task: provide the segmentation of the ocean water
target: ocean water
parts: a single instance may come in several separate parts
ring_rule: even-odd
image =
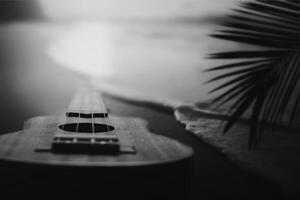
[[[90,78],[100,86],[106,85],[119,89],[120,92],[124,91],[136,93],[143,97],[149,99],[154,98],[169,99],[188,102],[192,102],[203,101],[210,98],[207,94],[215,85],[203,85],[207,80],[215,74],[209,73],[204,73],[203,71],[218,64],[218,62],[205,58],[211,53],[225,49],[234,48],[234,46],[230,47],[229,43],[223,42],[213,39],[208,36],[212,32],[216,25],[204,20],[196,23],[160,22],[153,23],[149,22],[145,23],[112,23],[92,21],[85,22],[85,21],[78,22],[69,27],[67,31],[49,45],[47,52],[50,57],[61,66],[80,73]]]
[[[112,88],[119,93],[133,93],[145,99],[163,99],[187,102],[205,101],[210,98],[207,94],[216,84],[204,85],[204,83],[216,74],[203,73],[203,71],[222,62],[205,59],[209,53],[237,47],[236,45],[213,39],[207,35],[220,28],[217,24],[223,20],[226,14],[231,14],[230,8],[235,7],[239,0],[217,0],[213,2],[206,0],[199,1],[191,0],[173,0],[157,1],[149,0],[105,1],[97,1],[91,0],[83,6],[79,1],[73,1],[65,0],[61,2],[40,0],[39,3],[46,17],[53,20],[55,26],[48,32],[60,31],[60,35],[56,35],[45,50],[51,59],[59,65],[87,77],[99,86],[107,88]]]
[[[218,27],[216,18],[207,18],[199,20],[165,21],[139,21],[129,22],[92,20],[52,22],[16,22],[0,26],[0,40],[3,45],[1,55],[3,91],[7,94],[7,100],[16,99],[9,105],[17,110],[24,110],[24,116],[19,114],[20,121],[31,116],[46,114],[59,114],[65,110],[72,95],[81,85],[91,82],[97,86],[119,95],[128,95],[132,94],[136,97],[150,101],[156,99],[163,99],[165,103],[169,101],[192,102],[205,101],[213,97],[207,94],[209,90],[215,86],[214,84],[204,85],[203,83],[216,74],[208,73],[203,73],[203,70],[221,63],[204,58],[210,53],[236,47],[235,45],[210,38],[209,34]],[[8,120],[12,120],[17,116],[12,116]]]
[[[4,95],[2,111],[12,110],[10,113],[20,113],[16,115],[2,116],[7,120],[1,124],[3,132],[15,127],[15,123],[9,123],[15,120],[21,126],[23,121],[29,117],[44,114],[54,115],[63,113],[67,106],[72,95],[78,87],[91,82],[103,90],[123,96],[134,94],[132,97],[149,101],[162,98],[166,102],[178,101],[186,103],[204,101],[213,97],[207,92],[217,85],[214,84],[204,85],[203,83],[216,74],[208,73],[202,71],[223,62],[206,59],[207,54],[238,47],[234,44],[213,39],[207,35],[220,28],[217,23],[223,20],[224,13],[236,0],[225,3],[219,0],[217,4],[193,1],[186,4],[181,1],[177,1],[179,10],[174,9],[172,15],[158,17],[149,13],[147,18],[136,16],[130,19],[122,20],[104,20],[98,17],[67,19],[54,13],[58,9],[46,10],[50,7],[40,2],[41,7],[48,20],[38,21],[18,21],[2,24],[0,28],[1,54],[1,90]],[[165,14],[164,10],[169,10],[167,4],[162,7],[161,14]],[[156,7],[161,4],[155,2]],[[54,18],[58,15],[62,18]]]

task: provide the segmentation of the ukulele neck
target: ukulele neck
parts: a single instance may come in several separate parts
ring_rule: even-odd
[[[100,95],[99,92],[91,88],[81,88],[74,96],[68,108],[68,110],[66,114],[67,117],[90,118],[106,118],[108,117],[108,113],[106,108]]]

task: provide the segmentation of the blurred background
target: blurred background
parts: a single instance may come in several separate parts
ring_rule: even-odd
[[[216,24],[224,19],[224,15],[231,12],[238,0],[117,0],[23,0],[0,0],[0,7],[0,88],[1,94],[0,117],[0,133],[5,133],[21,129],[23,121],[31,117],[39,115],[54,115],[63,114],[67,107],[73,93],[82,85],[92,82],[102,87],[114,88],[121,93],[135,93],[146,99],[163,99],[190,102],[204,101],[210,98],[206,93],[214,85],[203,85],[213,74],[201,73],[206,69],[219,63],[206,59],[207,54],[226,49],[235,48],[231,44],[213,39],[208,36],[212,31],[221,28]]]

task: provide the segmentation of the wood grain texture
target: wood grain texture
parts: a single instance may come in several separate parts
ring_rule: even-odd
[[[0,161],[6,161],[27,164],[72,167],[110,167],[153,166],[184,162],[192,157],[193,153],[192,149],[172,139],[162,136],[156,135],[148,131],[146,122],[135,118],[122,118],[114,116],[110,116],[109,120],[109,124],[117,128],[113,132],[119,136],[120,140],[129,140],[138,149],[136,154],[102,155],[74,154],[55,154],[51,152],[36,152],[35,149],[41,147],[50,148],[53,135],[62,131],[57,127],[66,121],[64,116],[60,117],[42,116],[33,118],[24,123],[24,130],[17,132],[7,134],[0,137]],[[78,119],[69,118],[68,122],[77,121]],[[81,123],[85,121],[90,122],[90,119],[80,119]],[[101,119],[94,119],[96,123],[102,123]]]

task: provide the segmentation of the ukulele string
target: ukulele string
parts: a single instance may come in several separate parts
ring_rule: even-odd
[[[108,120],[106,116],[107,112],[105,108],[104,102],[102,101],[101,101],[103,112],[102,110],[104,118],[107,130],[108,133],[110,130],[108,123]],[[99,98],[99,95],[98,96]]]
[[[83,95],[82,93],[80,98],[81,100],[80,105],[80,109],[78,110],[79,114],[77,121],[75,135],[77,136],[78,135],[79,127],[79,123],[81,116],[81,112],[83,103],[83,99],[82,101],[83,97],[82,99]]]
[[[77,98],[75,98],[79,95],[77,94],[75,94],[72,99],[69,107],[67,113],[66,113],[64,122],[61,129],[62,130],[61,133],[64,134],[66,133],[64,133],[65,129],[65,126],[68,122],[68,120],[70,112],[73,112],[72,106],[74,99],[77,100]]]
[[[77,105],[80,105],[80,108],[82,107],[82,93],[81,91],[83,90],[81,90],[79,91],[73,95],[68,111],[66,117],[67,115],[65,122],[62,127],[62,130],[66,131],[65,130],[65,125],[66,125],[70,123],[72,123],[70,118],[70,117],[70,113],[77,113],[78,111],[79,117],[80,119],[80,109],[77,109],[76,110]],[[77,121],[75,119],[76,126],[76,130],[75,128],[76,132],[77,132],[79,128],[78,119]],[[73,117],[71,116],[73,118],[76,118],[76,116],[74,117],[73,115]],[[63,134],[65,134],[64,132]]]
[[[96,135],[95,134],[95,122],[94,115],[92,112],[92,134]]]
[[[93,113],[94,109],[94,100],[95,99],[91,98],[90,97],[89,102],[91,106],[91,110],[90,108],[91,112],[92,120],[92,134],[96,135],[95,134],[95,125],[94,112]]]
[[[106,115],[107,113],[105,109],[104,117],[106,125],[107,131],[108,133],[110,130],[108,123],[108,120]]]

